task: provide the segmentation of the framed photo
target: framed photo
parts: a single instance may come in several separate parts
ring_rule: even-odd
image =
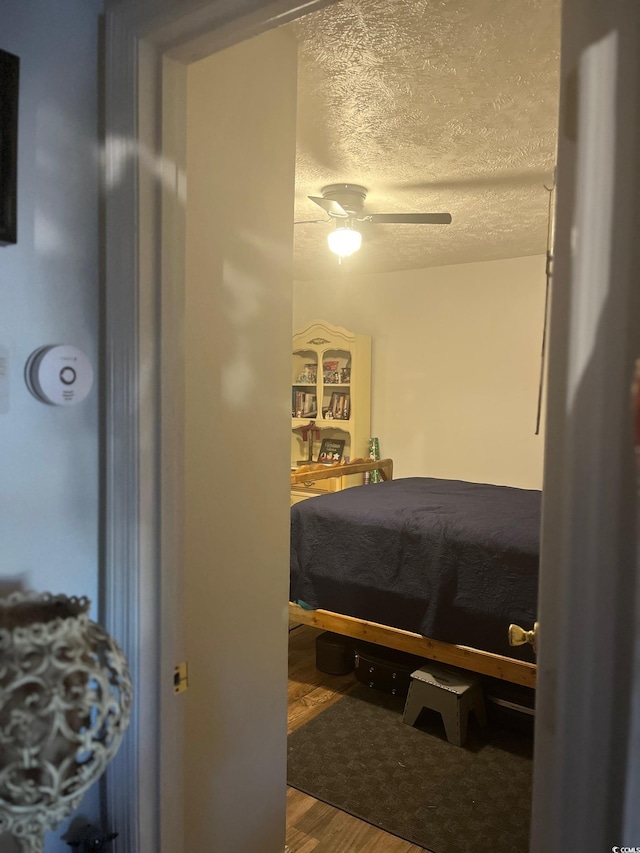
[[[322,441],[317,461],[323,464],[334,464],[341,461],[345,444],[345,439],[333,439],[325,438]]]
[[[348,420],[350,416],[350,397],[349,393],[332,392],[329,404],[327,417],[333,419]]]
[[[17,145],[18,121],[19,58],[5,51],[0,50],[0,245],[16,244],[17,240]]]

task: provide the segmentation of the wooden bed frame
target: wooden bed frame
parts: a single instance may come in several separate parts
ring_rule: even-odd
[[[481,674],[532,688],[536,686],[536,664],[468,647],[441,642],[415,633],[324,610],[307,610],[294,603],[289,602],[289,615],[292,622],[299,623],[402,651]],[[298,467],[291,474],[291,485],[307,484],[310,480],[324,479],[378,470],[383,480],[391,480],[393,475],[393,463],[390,458],[378,461],[359,459],[352,462],[332,465],[311,465]]]

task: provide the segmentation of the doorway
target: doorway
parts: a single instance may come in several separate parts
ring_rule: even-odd
[[[192,64],[187,70],[186,158],[189,188],[186,210],[185,347],[185,654],[191,673],[191,687],[184,700],[186,722],[185,765],[189,777],[185,807],[187,840],[205,837],[205,828],[222,822],[215,812],[247,811],[265,782],[255,773],[255,790],[245,783],[243,805],[233,774],[247,772],[224,747],[238,726],[264,734],[276,720],[229,690],[219,714],[220,734],[209,731],[210,708],[216,705],[223,684],[233,683],[239,666],[247,670],[247,684],[274,708],[281,634],[273,636],[264,621],[285,597],[286,543],[280,537],[283,503],[274,490],[288,467],[277,440],[286,432],[285,408],[274,408],[280,377],[290,373],[279,343],[289,339],[292,322],[285,310],[288,284],[295,275],[285,261],[285,242],[291,243],[292,147],[295,131],[295,43],[288,28],[280,28]],[[447,238],[436,228],[389,226],[373,236],[358,256],[362,264],[375,253],[377,276],[385,281],[358,287],[353,268],[324,266],[336,275],[335,281],[297,281],[295,294],[332,294],[329,319],[343,326],[349,309],[353,327],[372,333],[379,372],[391,375],[391,387],[385,395],[374,371],[374,403],[385,397],[407,399],[422,382],[429,388],[430,406],[424,412],[417,401],[408,417],[396,417],[396,434],[387,437],[400,477],[436,474],[434,460],[422,460],[414,448],[420,441],[439,450],[440,471],[455,479],[501,478],[495,467],[490,475],[464,466],[465,441],[459,438],[451,454],[457,467],[446,469],[446,437],[433,434],[432,411],[441,409],[443,392],[427,365],[438,365],[449,400],[455,387],[461,401],[471,394],[477,399],[473,414],[481,422],[488,412],[506,433],[494,442],[505,452],[510,434],[533,436],[544,291],[544,257],[537,258],[537,278],[496,265],[493,275],[461,249],[466,265],[448,265],[445,285],[436,273],[392,269],[407,264],[405,248],[416,231],[432,243]],[[449,189],[455,228],[464,242],[474,195]],[[528,417],[506,429],[525,380],[530,388]],[[541,173],[536,199],[541,246],[546,238],[547,198]],[[506,363],[520,379],[509,391],[488,381]],[[396,351],[411,343],[394,367],[385,367],[384,340]],[[533,297],[537,302],[504,309],[510,293]],[[503,210],[485,186],[482,203],[486,212]],[[313,32],[312,42],[326,29],[334,9],[327,9]],[[310,229],[321,247],[313,257],[327,258],[321,226]],[[488,342],[499,355],[493,365],[480,364]],[[532,449],[540,487],[542,438]],[[449,407],[450,424],[465,424],[464,412]],[[514,368],[526,339],[528,361],[522,370]],[[486,427],[480,455],[489,460],[492,452]],[[383,265],[385,238],[399,241]],[[266,491],[273,514],[267,521],[261,503]],[[406,68],[428,47],[418,41]],[[371,180],[381,173],[369,151]],[[406,109],[422,102],[423,91],[410,97]],[[398,140],[398,156],[406,169],[405,145]],[[556,138],[551,134],[547,156],[553,158]],[[409,459],[401,458],[405,443],[414,447]],[[356,140],[354,159],[361,155],[364,139]],[[422,421],[432,426],[422,437],[417,424]],[[274,779],[277,763],[273,753],[268,762]],[[277,69],[289,52],[292,58],[276,77]],[[258,757],[260,748],[246,743],[247,752]],[[521,463],[527,451],[521,446],[514,455]],[[513,231],[515,212],[508,213],[507,225]],[[508,344],[499,338],[506,328],[511,333]],[[403,27],[408,33],[417,20],[413,17]],[[250,836],[240,843],[248,849],[254,842]],[[375,210],[375,192],[366,210]],[[503,289],[494,289],[502,271]],[[531,485],[509,478],[508,485]],[[508,411],[497,411],[501,398]],[[298,85],[298,102],[306,98]],[[479,401],[490,400],[485,412]],[[530,227],[521,231],[530,240]]]
[[[135,522],[139,519],[139,507],[137,501],[133,501],[133,509],[134,511],[132,517]],[[133,260],[130,256],[128,259],[125,252],[125,256],[122,260],[123,266],[127,267],[127,260],[129,263],[133,263]],[[136,590],[134,590],[136,596],[133,601],[134,607],[136,604],[139,600],[139,592]],[[133,205],[133,201],[130,197],[127,202],[125,200],[125,206],[128,211],[129,209],[129,205]],[[138,577],[142,577],[144,581],[144,572],[138,572],[137,575]],[[166,629],[166,625],[161,626],[160,632],[164,633]],[[154,19],[153,23],[155,27],[159,26],[159,21]],[[129,57],[129,63],[128,72],[131,73],[131,60]],[[225,33],[225,38],[230,38],[228,28]],[[144,608],[140,608],[138,604],[136,612],[140,612]],[[138,561],[137,555],[134,560],[134,565],[137,565],[137,559]],[[133,495],[134,497],[138,497],[135,493],[135,489],[132,489]],[[131,849],[145,849],[140,845],[136,848]],[[153,225],[151,225],[150,228],[151,233],[153,233]],[[129,502],[131,502],[131,494],[128,497]],[[155,58],[151,55],[149,58],[151,60]],[[125,67],[125,77],[128,70]],[[152,262],[153,260],[157,261],[157,258],[152,258]],[[132,527],[135,527],[135,525],[132,521]],[[134,655],[136,655],[135,650],[135,645],[134,648]],[[161,48],[163,43],[160,40]],[[140,37],[139,32],[136,37]],[[150,614],[151,618],[153,618],[153,614]],[[150,49],[150,50],[153,55],[153,50]],[[133,105],[129,104],[129,108]],[[131,537],[133,540],[133,532]],[[220,24],[220,21],[215,22]],[[125,611],[128,608],[124,607]],[[135,635],[132,639],[135,640]],[[129,270],[132,267],[128,267]],[[113,320],[113,315],[111,319]],[[134,205],[131,209],[133,209]],[[111,602],[112,604],[115,602]],[[263,21],[264,24],[264,18]],[[144,56],[143,59],[144,62]],[[144,308],[144,302],[143,305]]]

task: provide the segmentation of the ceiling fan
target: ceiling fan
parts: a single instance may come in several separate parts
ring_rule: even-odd
[[[452,218],[449,213],[384,213],[362,214],[368,190],[360,185],[342,183],[329,185],[323,188],[321,197],[309,196],[307,197],[329,214],[328,219],[299,221],[294,224],[316,223],[334,220],[337,228],[328,235],[329,248],[338,255],[340,260],[352,254],[360,248],[362,241],[362,235],[355,225],[360,221],[372,224],[451,224]]]

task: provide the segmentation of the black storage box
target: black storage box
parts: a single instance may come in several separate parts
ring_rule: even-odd
[[[373,644],[357,642],[355,646],[355,673],[357,679],[371,688],[401,696],[406,696],[408,692],[412,673],[424,664],[424,659],[413,655]]]
[[[497,727],[513,730],[529,735],[533,737],[535,714],[535,689],[510,683],[497,679],[483,677],[483,683],[486,700],[488,721]]]
[[[316,637],[316,668],[322,672],[334,675],[344,675],[354,671],[355,665],[355,658],[353,642],[350,638],[330,632],[324,632]]]

